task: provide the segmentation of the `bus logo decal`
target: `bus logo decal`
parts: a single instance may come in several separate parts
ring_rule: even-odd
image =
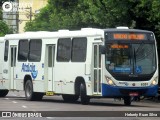
[[[33,79],[35,79],[36,78],[38,74],[38,70],[36,70],[36,67],[32,62],[31,66],[28,62],[28,64],[23,63],[22,66],[22,70],[20,71],[25,72],[30,72]]]
[[[119,84],[125,84],[123,85],[127,86],[130,84],[128,82],[119,82]]]
[[[142,73],[142,67],[140,66],[136,66],[135,70],[137,74],[138,72],[139,74]]]

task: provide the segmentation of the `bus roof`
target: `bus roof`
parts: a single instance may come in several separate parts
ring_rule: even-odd
[[[89,28],[83,28],[80,30],[71,31],[67,30],[61,30],[53,32],[45,31],[29,32],[22,33],[18,34],[9,34],[5,36],[5,39],[9,40],[16,39],[14,40],[19,39],[34,39],[43,38],[41,39],[48,38],[58,38],[71,37],[75,37],[92,36],[104,36],[104,32],[134,32],[153,33],[153,32],[145,30],[133,29],[127,29],[123,27],[119,28],[120,29],[116,28],[111,28],[105,29]]]
[[[43,38],[41,39],[46,38],[55,38],[59,37],[57,38],[72,37],[77,37],[90,36],[94,36],[98,35],[96,36],[104,35],[104,31],[102,29],[90,28],[82,28],[84,29],[73,31],[65,30],[61,30],[53,32],[43,31],[32,32],[28,32],[17,34],[10,34],[5,36],[5,39],[28,39],[32,38],[30,39]]]
[[[135,32],[139,33],[137,32],[144,33],[154,33],[151,31],[145,30],[135,29],[131,29],[119,28],[121,29],[113,28],[107,28],[109,29],[104,29],[105,32]]]

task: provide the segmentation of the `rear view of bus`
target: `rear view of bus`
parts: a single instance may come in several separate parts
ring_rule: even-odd
[[[102,96],[111,97],[122,97],[124,100],[124,104],[126,105],[130,105],[131,103],[131,96],[154,96],[157,94],[158,88],[158,67],[157,46],[156,41],[153,32],[149,31],[130,29],[126,29],[123,28],[119,29],[109,29],[105,30],[105,49],[102,54],[105,54],[105,65],[103,82],[102,87]]]

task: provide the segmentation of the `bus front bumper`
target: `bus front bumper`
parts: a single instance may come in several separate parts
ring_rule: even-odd
[[[158,92],[158,85],[146,87],[127,87],[111,86],[106,84],[102,84],[102,96],[105,97],[118,97],[129,96],[131,92],[132,93],[138,93],[138,96],[156,96]]]

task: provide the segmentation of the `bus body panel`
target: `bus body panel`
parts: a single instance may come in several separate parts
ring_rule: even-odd
[[[138,93],[140,95],[147,96],[151,96],[153,97],[157,95],[158,85],[154,86],[145,87],[141,88],[143,87],[125,87],[115,86],[111,86],[106,84],[102,84],[102,96],[105,97],[118,97],[127,96],[131,93]]]
[[[4,48],[4,37],[0,37],[0,53],[1,51],[0,56],[1,54],[0,59],[0,89],[5,89],[5,87],[3,85],[3,78],[2,74],[3,70],[2,71],[3,64],[3,60],[4,56],[3,58]]]

